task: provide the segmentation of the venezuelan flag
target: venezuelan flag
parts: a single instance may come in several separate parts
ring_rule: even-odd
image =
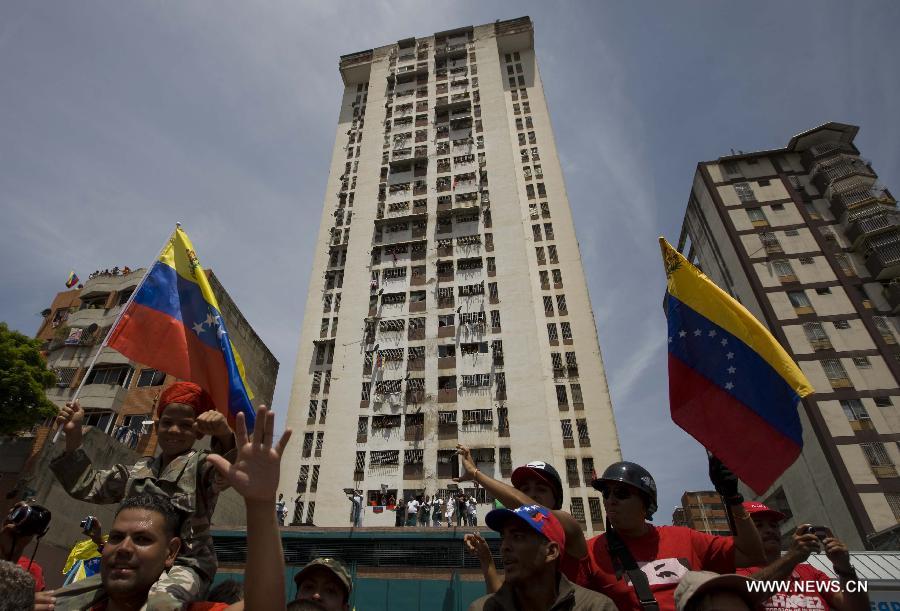
[[[108,345],[132,360],[165,372],[182,380],[194,382],[210,393],[218,411],[224,414],[232,424],[237,413],[244,413],[248,428],[252,429],[255,417],[242,360],[231,342],[216,298],[186,233],[178,226],[157,260],[147,272],[128,307],[110,337]]]
[[[71,288],[75,286],[80,280],[74,270],[72,270],[69,275],[65,283],[66,288]]]
[[[798,410],[800,399],[814,391],[803,373],[768,330],[745,308],[716,285],[672,247],[664,238],[659,238],[668,281],[665,301],[668,329],[670,407],[673,421],[700,442],[757,493],[762,494],[798,457],[803,446],[802,431]]]

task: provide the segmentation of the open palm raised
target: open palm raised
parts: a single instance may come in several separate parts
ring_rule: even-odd
[[[220,455],[212,454],[207,458],[237,492],[248,501],[257,501],[274,502],[278,487],[280,471],[280,461],[292,432],[289,428],[285,431],[277,444],[273,449],[274,413],[263,405],[258,409],[255,431],[248,437],[244,414],[237,414],[235,436],[237,455],[233,465]]]

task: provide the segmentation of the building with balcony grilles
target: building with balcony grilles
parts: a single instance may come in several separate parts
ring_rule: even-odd
[[[85,425],[95,427],[143,455],[152,456],[156,448],[156,436],[152,425],[156,400],[164,387],[176,381],[174,377],[131,361],[117,352],[101,345],[145,273],[143,268],[122,273],[116,267],[116,273],[95,273],[79,288],[57,294],[50,307],[43,312],[44,319],[36,335],[49,366],[57,375],[57,384],[47,391],[47,397],[61,408],[71,398],[83,379],[87,375],[79,400],[85,411]],[[271,404],[279,363],[249,324],[212,271],[207,269],[207,274],[233,342],[245,364],[249,384],[255,395],[254,404]],[[40,451],[50,427],[46,424],[37,428],[34,455]],[[100,353],[92,370],[86,370],[99,349]]]
[[[394,526],[393,504],[421,494],[446,498],[459,471],[456,443],[469,445],[481,471],[508,481],[514,466],[540,459],[555,465],[563,480],[565,504],[590,534],[604,525],[599,495],[589,486],[593,472],[620,458],[619,445],[584,274],[533,45],[534,30],[528,17],[412,38],[339,58],[344,88],[303,325],[287,423],[296,432],[283,462],[282,492],[293,500],[291,524],[347,527],[352,507],[343,489],[361,489],[365,498],[364,526]],[[479,501],[479,522],[491,505],[483,490],[469,490]]]
[[[759,500],[791,516],[783,526],[783,535],[802,523],[826,524],[853,549],[878,547],[885,531],[896,527],[900,518],[900,451],[898,447],[900,394],[900,355],[896,314],[900,308],[900,233],[895,200],[854,144],[858,127],[830,122],[792,137],[785,148],[726,156],[698,164],[679,242],[679,250],[763,322],[795,359],[816,390],[802,402],[800,413],[804,431],[804,449],[800,458]]]

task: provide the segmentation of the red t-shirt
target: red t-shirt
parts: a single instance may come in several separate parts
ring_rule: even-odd
[[[706,570],[721,573],[734,573],[734,541],[732,537],[713,536],[684,527],[670,526],[656,526],[644,535],[635,539],[623,538],[639,568],[646,574],[653,594],[659,605],[660,611],[675,611],[674,592],[681,578],[689,571]],[[625,572],[618,580],[609,553],[605,533],[588,540],[588,556],[578,563],[578,571],[573,571],[572,562],[564,562],[567,577],[574,572],[578,584],[610,597],[621,611],[641,611],[639,600]]]
[[[804,582],[811,581],[825,583],[829,583],[833,581],[828,575],[808,564],[804,563],[796,566],[793,570],[789,579],[783,581],[793,581],[792,588],[787,591],[780,591],[764,602],[763,605],[766,610],[821,611],[835,607],[835,593],[830,591],[818,592],[804,592],[796,591],[797,582]],[[741,575],[751,576],[764,567],[739,568],[736,572]]]
[[[23,556],[18,559],[17,564],[32,575],[35,583],[35,592],[39,592],[45,590],[45,584],[42,567],[36,562],[32,562],[29,569],[29,559]]]
[[[189,611],[224,611],[229,605],[228,603],[210,602],[196,602],[188,605],[186,609]],[[92,607],[91,611],[106,611],[108,604],[107,600]]]

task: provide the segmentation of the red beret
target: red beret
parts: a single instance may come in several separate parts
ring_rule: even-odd
[[[173,403],[177,403],[191,406],[194,410],[196,417],[207,411],[215,411],[215,406],[211,397],[208,393],[197,384],[190,382],[177,382],[164,390],[159,398],[157,408],[157,415],[160,416],[167,405]]]

